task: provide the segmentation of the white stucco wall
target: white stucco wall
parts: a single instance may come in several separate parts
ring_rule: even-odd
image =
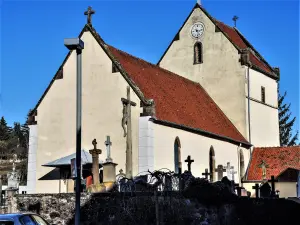
[[[297,197],[297,186],[296,182],[277,182],[279,183],[275,183],[275,190],[279,190],[280,191],[279,196],[282,198],[293,197]],[[255,197],[255,190],[251,188],[256,185],[254,184],[256,183],[243,183],[243,186],[247,191],[251,192],[251,197]]]
[[[149,121],[150,116],[145,116],[147,117],[140,117],[139,120],[139,145],[138,162],[139,166],[138,170],[139,174],[142,174],[148,171],[148,170],[153,171],[154,169],[154,138],[153,123]]]
[[[239,62],[240,56],[237,50],[229,40],[224,36],[222,32],[216,32],[215,29],[216,28],[212,21],[198,8],[193,11],[193,12],[179,34],[180,38],[179,40],[173,42],[161,61],[160,66],[178,74],[191,80],[200,83],[227,116],[244,136],[246,137],[247,133],[246,124],[245,93],[244,89],[245,77],[245,67],[241,66],[241,63]],[[196,22],[202,22],[205,26],[205,30],[204,34],[200,40],[203,46],[203,64],[194,64],[194,44],[198,41],[191,37],[190,32],[191,27]]]
[[[202,174],[206,168],[209,169],[209,151],[211,146],[213,146],[215,152],[216,168],[219,164],[226,166],[228,161],[234,167],[235,171],[238,171],[238,146],[230,143],[202,136],[198,134],[191,133],[186,131],[169,127],[156,124],[153,124],[154,134],[154,169],[168,168],[174,172],[174,143],[177,136],[179,138],[181,145],[181,155],[182,169],[183,171],[187,170],[187,165],[184,161],[189,154],[195,161],[191,166],[193,175],[199,177],[203,177]],[[245,165],[248,164],[250,156],[250,151],[241,147],[244,154]],[[239,174],[235,174],[235,182],[239,182]],[[226,176],[226,172],[224,172],[224,176]],[[217,179],[217,172],[216,177]]]
[[[251,137],[251,142],[254,146],[259,147],[266,147],[279,146],[279,132],[278,107],[277,84],[276,80],[270,78],[265,75],[258,72],[254,70],[250,69],[249,71],[250,85],[250,115]],[[261,101],[261,86],[265,87],[265,105]],[[246,83],[246,95],[248,96],[248,89]],[[246,104],[246,111],[248,114],[248,104]],[[246,103],[248,100],[246,97]],[[248,123],[248,117],[247,119],[247,125]]]
[[[126,138],[123,138],[123,130],[121,126],[122,112],[121,96],[126,98],[126,86],[128,85],[120,73],[112,73],[112,62],[98,44],[90,33],[87,32],[81,37],[85,44],[82,57],[82,149],[87,151],[92,148],[92,141],[95,137],[98,143],[97,147],[103,150],[99,160],[105,160],[106,156],[104,141],[109,134],[112,142],[111,156],[117,165],[116,171],[122,168],[125,172],[125,162]],[[76,84],[76,53],[73,52],[63,67],[63,79],[55,81],[38,108],[38,116],[36,117],[38,125],[38,143],[36,169],[36,180],[52,170],[41,165],[62,157],[66,156],[75,152],[75,141],[76,133],[75,124],[76,94],[75,90]],[[140,101],[134,92],[131,89],[131,97],[132,101],[136,102],[137,106],[132,108],[133,168],[133,174],[138,173],[138,139],[139,115],[141,111],[139,105]],[[59,187],[58,181],[37,181],[36,186],[36,192],[59,192]],[[66,191],[66,187],[62,187],[62,192]]]
[[[26,190],[28,194],[35,193],[36,187],[36,178],[37,162],[36,164],[37,159],[38,139],[38,126],[36,125],[29,125],[29,141],[28,160],[28,164],[27,181],[27,185]]]

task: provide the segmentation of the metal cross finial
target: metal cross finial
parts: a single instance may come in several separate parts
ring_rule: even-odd
[[[91,17],[92,14],[95,14],[95,12],[90,5],[87,10],[87,11],[84,12],[84,15],[87,15],[87,22],[88,24],[92,24]]]
[[[236,23],[239,18],[239,17],[235,15],[232,20],[234,21],[234,27],[236,27]]]
[[[212,173],[209,173],[207,168],[206,167],[205,171],[206,172],[201,174],[204,175],[206,180],[208,180],[208,176],[212,176]]]
[[[94,149],[97,149],[97,142],[95,138],[92,142],[92,143],[94,147]]]

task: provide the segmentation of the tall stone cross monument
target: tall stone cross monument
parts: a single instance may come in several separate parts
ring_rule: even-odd
[[[132,137],[131,118],[131,106],[136,106],[136,103],[131,101],[130,96],[130,88],[128,85],[127,90],[127,99],[123,98],[121,98],[121,99],[123,106],[123,110],[122,127],[124,131],[124,137],[126,137],[126,177],[128,178],[132,178]],[[126,131],[126,127],[127,125],[127,129]]]
[[[92,156],[92,168],[93,180],[93,184],[95,184],[95,185],[100,183],[99,178],[99,154],[103,153],[101,149],[97,149],[97,142],[95,138],[92,142],[92,143],[94,147],[93,149],[89,150],[89,152]]]

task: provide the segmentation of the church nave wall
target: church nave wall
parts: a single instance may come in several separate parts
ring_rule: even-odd
[[[215,153],[215,166],[222,165],[226,167],[228,161],[232,167],[233,165],[235,171],[238,171],[239,166],[239,162],[238,158],[239,154],[238,150],[239,146],[226,142],[207,137],[182,130],[156,124],[153,124],[154,138],[154,169],[168,168],[173,171],[175,170],[174,159],[174,143],[177,137],[180,141],[180,146],[182,170],[183,171],[187,170],[187,163],[183,161],[185,160],[189,154],[194,161],[191,166],[193,175],[199,177],[203,177],[202,175],[205,171],[205,169],[209,169],[209,152],[212,145]],[[250,151],[241,147],[244,155],[245,169],[246,171],[250,156]],[[235,182],[239,182],[239,174],[235,174]],[[224,172],[224,176],[226,176],[226,172]],[[215,177],[218,177],[216,172]]]

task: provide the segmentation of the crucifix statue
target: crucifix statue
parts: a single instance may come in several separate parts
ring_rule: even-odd
[[[227,171],[225,170],[227,169],[223,169],[223,165],[218,165],[218,166],[215,170],[218,174],[218,180],[221,181],[223,177],[223,172]]]
[[[262,179],[265,180],[266,178],[266,168],[268,168],[268,166],[264,160],[262,160],[261,165],[260,163],[259,168],[262,168]]]
[[[91,25],[92,24],[91,17],[94,13],[95,15],[95,12],[90,5],[87,10],[87,11],[84,12],[84,15],[87,15],[87,23]]]
[[[112,162],[111,154],[110,147],[112,146],[112,142],[110,140],[110,136],[107,136],[107,138],[105,142],[104,143],[106,147],[107,153],[106,163],[107,162]]]
[[[190,173],[191,171],[191,164],[195,161],[193,160],[192,160],[190,155],[188,155],[187,159],[184,161],[187,162],[188,170]]]
[[[123,98],[121,98],[121,99],[123,106],[122,129],[123,127],[124,133],[124,137],[126,137],[126,177],[128,178],[132,178],[132,139],[131,120],[131,106],[136,106],[136,103],[131,101],[130,96],[130,88],[128,85],[127,90],[127,99]],[[126,128],[126,124],[127,126],[127,131]]]

